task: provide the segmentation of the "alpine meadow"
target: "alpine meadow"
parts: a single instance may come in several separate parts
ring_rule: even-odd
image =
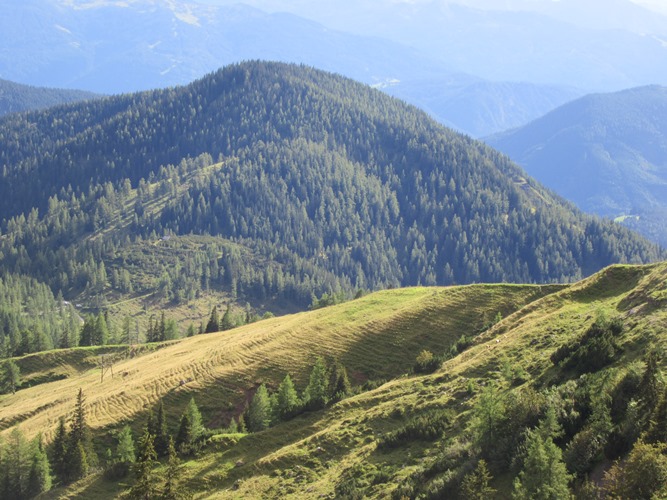
[[[255,60],[231,64],[186,85],[108,96],[76,93],[46,109],[6,113],[0,125],[0,498],[309,498],[460,499],[663,498],[667,493],[667,388],[662,373],[667,363],[667,252],[618,222],[585,213],[530,177],[508,157],[477,140],[448,129],[414,106],[354,80],[303,65]]]

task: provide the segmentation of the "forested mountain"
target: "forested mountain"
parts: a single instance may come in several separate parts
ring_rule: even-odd
[[[10,113],[31,110],[41,109],[56,105],[89,99],[99,97],[95,94],[90,92],[73,90],[44,88],[23,85],[0,79],[0,116]]]
[[[539,181],[575,203],[583,210],[612,218],[617,218],[663,245],[667,244],[667,88],[659,86],[647,86],[615,93],[591,95],[567,104],[521,128],[489,138],[488,143],[509,155]]]
[[[232,300],[255,302],[282,295],[295,307],[305,307],[316,296],[392,286],[511,281],[548,282],[575,280],[613,262],[647,262],[664,256],[659,249],[618,225],[581,214],[543,189],[504,157],[480,143],[447,130],[416,109],[354,81],[301,66],[254,62],[227,67],[187,86],[114,97],[37,112],[7,116],[0,121],[0,215],[4,220],[0,242],[3,268],[39,278],[68,298],[81,297],[89,307],[104,308],[105,300],[118,294],[149,294],[184,303],[210,287],[227,291]],[[146,283],[136,277],[153,273]]]

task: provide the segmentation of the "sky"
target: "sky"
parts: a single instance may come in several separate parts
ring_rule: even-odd
[[[303,8],[305,4],[312,6],[316,4],[325,5],[334,5],[338,2],[335,0],[195,0],[201,3],[220,4],[246,3],[268,11],[303,12]],[[484,8],[488,8],[501,9],[505,6],[509,5],[524,4],[537,6],[541,4],[548,4],[561,1],[562,0],[443,0],[444,3],[450,2],[464,4]],[[667,0],[628,0],[634,3],[640,5],[667,16]],[[374,0],[379,3],[383,2],[394,3],[410,3],[427,2],[433,0]],[[583,4],[591,0],[578,0],[578,3]]]

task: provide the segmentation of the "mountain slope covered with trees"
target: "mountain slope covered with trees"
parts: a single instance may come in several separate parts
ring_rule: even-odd
[[[98,95],[91,92],[65,89],[56,89],[28,86],[0,79],[0,116],[10,113],[48,108],[56,105],[96,98]]]
[[[549,282],[575,280],[613,262],[645,262],[659,259],[662,251],[618,225],[579,213],[533,181],[507,159],[482,144],[445,129],[414,108],[353,81],[304,67],[272,63],[253,62],[227,67],[187,86],[108,98],[40,112],[10,116],[0,120],[0,215],[4,220],[0,243],[5,269],[38,277],[68,297],[96,287],[104,291],[111,270],[123,271],[123,251],[133,242],[194,235],[215,236],[252,249],[260,261],[276,263],[316,293],[391,286],[480,282]],[[261,274],[255,281],[258,289],[269,290],[276,275]],[[219,249],[215,264],[224,269]],[[224,277],[231,286],[232,273]]]
[[[667,129],[667,88],[659,86],[648,86],[607,94],[590,95],[569,103],[518,129],[489,138],[488,143],[506,153],[532,176],[561,195],[574,202],[583,210],[603,216],[620,219],[626,224],[663,245],[667,244]]]

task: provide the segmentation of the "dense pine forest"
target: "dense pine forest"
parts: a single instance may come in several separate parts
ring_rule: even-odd
[[[444,128],[416,109],[354,81],[301,66],[252,62],[227,67],[187,86],[114,97],[37,112],[10,115],[0,120],[0,220],[0,264],[5,272],[46,282],[53,293],[98,313],[126,297],[152,297],[162,306],[184,304],[215,289],[241,308],[299,310],[324,297],[351,297],[358,291],[402,286],[489,282],[571,282],[614,262],[654,262],[665,255],[659,248],[612,222],[586,216],[535,183],[505,157],[478,142]]]

